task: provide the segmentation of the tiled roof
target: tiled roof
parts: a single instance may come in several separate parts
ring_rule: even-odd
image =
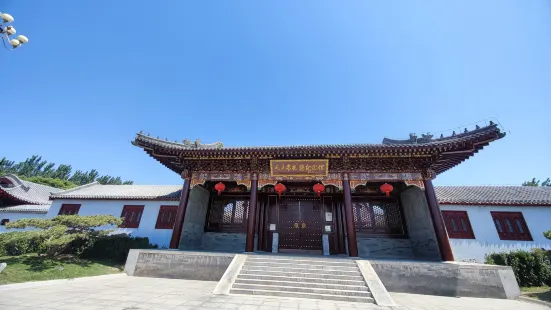
[[[351,150],[358,149],[409,149],[413,147],[431,147],[449,144],[450,142],[459,143],[481,136],[486,136],[488,132],[495,133],[501,138],[506,134],[501,132],[495,123],[491,123],[491,125],[481,128],[477,126],[476,129],[459,134],[454,134],[451,136],[436,138],[433,139],[431,135],[425,135],[421,138],[411,135],[409,140],[396,140],[384,138],[381,144],[370,143],[348,144],[335,144],[280,146],[240,146],[226,147],[220,142],[208,144],[202,144],[198,141],[194,143],[184,140],[184,142],[174,142],[152,137],[139,132],[132,143],[137,146],[142,147],[146,144],[162,147],[169,150],[190,151],[205,151],[223,153],[235,151],[261,151],[284,150],[310,150],[347,149]]]
[[[384,139],[382,144],[339,144],[317,145],[275,146],[225,147],[221,143],[203,144],[198,141],[193,143],[186,140],[182,142],[172,142],[158,138],[151,137],[140,132],[131,143],[136,146],[141,148],[149,155],[171,170],[179,174],[185,170],[193,170],[192,166],[197,165],[196,159],[202,160],[217,159],[247,161],[256,158],[262,161],[267,159],[332,158],[347,155],[351,158],[394,158],[401,159],[409,157],[416,158],[428,158],[429,163],[424,162],[423,167],[432,169],[438,174],[448,170],[469,158],[481,150],[490,143],[505,136],[495,123],[491,123],[483,128],[478,126],[473,130],[458,134],[454,133],[450,136],[433,139],[432,135],[423,135],[419,138],[412,134],[408,140],[398,140]],[[393,165],[398,166],[404,163],[398,159]],[[214,165],[217,170],[221,168]]]
[[[6,207],[1,207],[0,209],[0,213],[14,212],[15,213],[40,213],[44,214],[47,213],[51,205],[52,204],[48,204],[46,205],[21,205]]]
[[[0,186],[0,192],[4,192],[9,196],[29,204],[49,204],[49,197],[51,193],[55,193],[63,190],[52,187],[23,180],[16,176],[17,175],[9,174],[8,175],[0,176],[0,179],[4,179],[8,180],[12,184],[8,185],[4,185]]]
[[[96,182],[60,192],[51,195],[51,199],[121,199],[144,200],[179,200],[182,186],[180,185],[102,185]]]
[[[471,205],[544,205],[551,206],[551,187],[514,186],[436,186],[435,189],[438,200],[440,204]]]

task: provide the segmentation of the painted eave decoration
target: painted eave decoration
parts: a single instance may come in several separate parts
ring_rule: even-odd
[[[506,136],[495,123],[490,122],[490,125],[471,130],[445,137],[434,138],[430,135],[424,135],[420,137],[412,136],[406,140],[394,140],[385,138],[380,144],[356,144],[273,146],[225,147],[222,143],[202,144],[198,138],[194,143],[187,140],[171,142],[165,139],[151,137],[149,134],[138,133],[132,144],[141,148],[152,157],[173,171],[180,173],[198,160],[220,160],[243,161],[248,162],[275,159],[289,159],[314,158],[339,159],[344,157],[352,159],[381,159],[396,158],[405,159],[426,158],[430,168],[439,174],[461,163],[482,149],[490,143]]]

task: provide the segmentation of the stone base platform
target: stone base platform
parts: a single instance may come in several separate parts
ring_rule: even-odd
[[[455,262],[435,262],[392,260],[368,260],[372,267],[388,292],[394,292],[446,296],[514,299],[520,295],[520,290],[512,269],[506,266],[501,266]],[[176,250],[136,250],[130,250],[125,267],[125,272],[131,276],[212,281],[219,281],[237,254],[229,253],[180,251]],[[353,261],[363,261],[364,259],[347,258]],[[260,253],[246,255],[261,256]],[[331,255],[323,258],[331,260]]]
[[[389,292],[396,292],[431,295],[446,296],[515,299],[520,295],[520,289],[511,267],[459,262],[429,262],[394,260],[369,260],[373,268]]]
[[[219,281],[226,270],[232,261],[236,254],[229,253],[207,252],[199,252],[172,250],[151,250],[131,249],[128,255],[124,270],[127,275],[132,276],[163,278],[194,280],[213,281]]]

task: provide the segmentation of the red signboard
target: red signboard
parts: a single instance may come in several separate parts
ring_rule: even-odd
[[[270,171],[272,177],[299,176],[305,177],[308,176],[328,176],[328,159],[305,159],[303,160],[270,160]]]

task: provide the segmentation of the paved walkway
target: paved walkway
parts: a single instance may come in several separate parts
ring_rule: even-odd
[[[0,287],[0,309],[18,310],[43,309],[95,309],[118,310],[163,309],[233,309],[250,310],[273,309],[375,309],[384,310],[389,309],[370,304],[294,299],[234,295],[230,296],[210,295],[217,282],[128,277],[123,274],[93,278],[51,282],[47,285],[26,283],[21,285]],[[398,305],[395,309],[406,310],[468,310],[474,309],[497,310],[550,310],[547,307],[521,301],[471,298],[456,298],[394,293],[392,296]]]

